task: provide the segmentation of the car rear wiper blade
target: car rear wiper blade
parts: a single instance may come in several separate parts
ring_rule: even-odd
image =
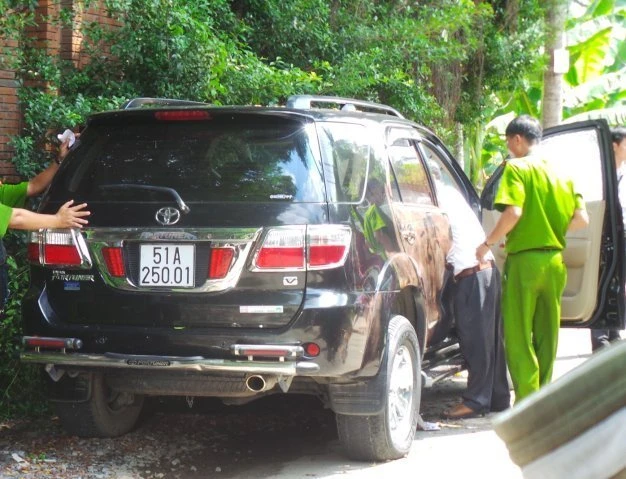
[[[99,186],[100,189],[141,189],[153,191],[164,192],[169,194],[174,197],[178,205],[182,212],[186,214],[190,212],[190,209],[179,194],[174,188],[158,186],[149,185],[131,184],[108,184]]]

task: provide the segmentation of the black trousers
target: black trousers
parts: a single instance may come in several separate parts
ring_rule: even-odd
[[[612,342],[620,339],[619,331],[615,330],[603,329],[590,329],[591,339],[592,351],[595,351],[599,349],[604,346],[608,346]]]
[[[478,412],[500,411],[510,406],[510,393],[506,371],[500,302],[501,290],[501,281],[499,271],[495,268],[483,270],[454,282],[452,286],[452,303],[461,350],[468,367],[468,375],[467,388],[463,395],[463,403]]]

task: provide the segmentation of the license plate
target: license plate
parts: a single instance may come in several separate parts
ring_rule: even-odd
[[[195,275],[195,245],[165,244],[142,244],[140,250],[140,269],[139,286],[170,287],[193,287]]]

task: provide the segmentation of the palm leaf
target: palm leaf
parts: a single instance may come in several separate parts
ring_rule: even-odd
[[[600,109],[589,111],[575,115],[568,118],[563,121],[564,124],[593,119],[598,119],[602,118],[607,120],[612,125],[622,125],[626,124],[626,106],[619,106],[617,107]]]
[[[626,66],[622,66],[622,70],[612,73],[606,73],[598,77],[593,80],[566,90],[564,93],[563,102],[565,108],[575,108],[590,102],[590,101],[604,98],[606,100],[611,95],[623,91],[626,80]]]

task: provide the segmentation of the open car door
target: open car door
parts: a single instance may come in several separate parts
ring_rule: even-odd
[[[624,293],[624,229],[621,210],[618,199],[618,184],[609,127],[604,120],[589,120],[546,129],[540,148],[542,152],[562,173],[572,178],[578,192],[583,195],[590,220],[589,226],[582,230],[566,233],[567,246],[563,254],[568,273],[567,282],[562,298],[561,327],[586,327],[616,329],[624,329],[625,298]],[[500,213],[493,208],[493,201],[503,169],[501,165],[487,183],[481,197],[484,230],[488,233],[494,228]],[[504,244],[496,244],[492,249],[501,270],[505,259]]]

